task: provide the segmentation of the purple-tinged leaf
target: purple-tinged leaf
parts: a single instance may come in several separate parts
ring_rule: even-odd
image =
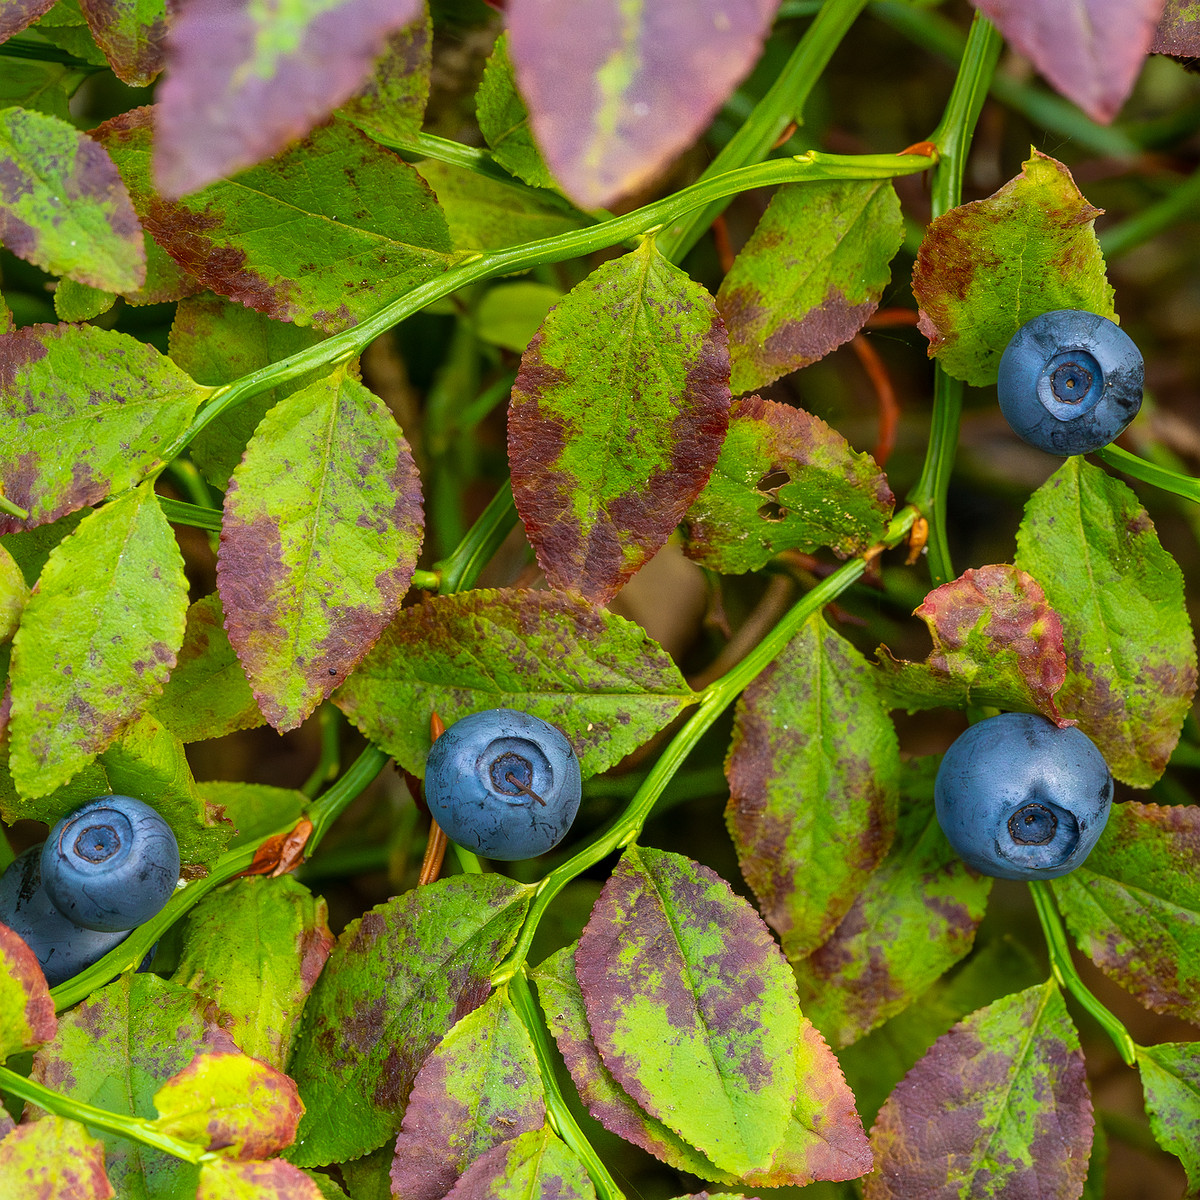
[[[1057,706],[1096,743],[1115,777],[1136,787],[1148,787],[1160,777],[1176,744],[1197,686],[1196,647],[1184,598],[1184,581],[1179,566],[1161,545],[1150,517],[1131,488],[1080,456],[1071,457],[1029,499],[1017,537],[1016,565],[1039,581],[1048,603],[1061,618],[1067,662],[1066,680],[1056,697]]]
[[[115,74],[125,83],[134,87],[145,87],[153,81],[164,66],[164,42],[167,31],[167,6],[164,0],[80,0],[80,5],[96,43],[104,53]]]
[[[49,994],[47,983],[35,954],[18,935],[5,925],[0,924],[0,1062],[19,1052],[32,1049],[54,1037],[57,1026],[54,1004]]]
[[[397,612],[408,589],[422,538],[422,502],[419,477],[407,444],[387,407],[343,368],[279,402],[261,422],[228,486],[217,566],[217,582],[224,607],[226,628],[264,717],[279,731],[295,728],[353,670]]]
[[[1079,947],[1107,974],[1149,1008],[1200,1024],[1200,806],[1160,806],[1130,801],[1114,806],[1100,840],[1083,865],[1050,885]]]
[[[114,740],[164,686],[183,636],[188,590],[180,551],[148,482],[89,514],[51,554],[27,606],[13,644],[10,764],[19,792],[30,797],[43,796],[63,784]]]
[[[340,1192],[329,1192],[303,1171],[280,1159],[261,1161],[231,1161],[216,1159],[202,1164],[196,1200],[322,1200],[331,1195],[345,1195]],[[330,1181],[330,1187],[337,1186]]]
[[[445,1200],[528,1200],[532,1197],[541,1197],[545,1200],[595,1200],[596,1192],[584,1166],[572,1150],[547,1127],[521,1134],[489,1150],[472,1164],[449,1193]]]
[[[914,266],[912,287],[921,311],[920,328],[929,339],[929,356],[937,358],[948,373],[973,385],[988,386],[996,383],[1000,356],[1021,325],[1048,310],[1078,308],[1115,320],[1113,290],[1106,279],[1104,262],[1093,226],[1103,211],[1086,202],[1065,165],[1035,150],[1020,174],[988,198],[957,206],[929,224]]]
[[[588,0],[567,7],[538,0],[509,0],[507,11],[511,58],[537,141],[552,172],[567,194],[585,209],[603,206],[647,184],[699,135],[758,58],[778,0],[659,0],[655,3]]]
[[[397,1140],[391,1174],[393,1195],[410,1200],[442,1200],[473,1161],[502,1142],[542,1128],[546,1117],[542,1083],[532,1039],[503,992],[497,992],[477,1009],[462,1018],[431,1053],[417,1075]]]
[[[496,162],[516,177],[536,188],[554,188],[556,184],[534,141],[525,104],[517,90],[508,45],[509,35],[505,32],[497,39],[476,95],[477,118],[481,132]]]
[[[1150,1125],[1158,1144],[1179,1158],[1186,1172],[1189,1196],[1200,1194],[1200,1044],[1192,1043],[1165,1043],[1148,1047],[1137,1047],[1137,1063],[1141,1078]]]
[[[514,942],[533,890],[494,874],[456,876],[397,896],[347,926],[306,1005],[302,1030],[290,1068],[306,1107],[297,1142],[286,1157],[304,1167],[359,1157],[381,1145],[400,1128],[403,1110],[417,1072],[431,1049],[460,1019],[483,1003],[490,992],[490,973]]]
[[[767,1168],[782,1139],[796,1099],[800,1020],[791,971],[760,917],[712,870],[676,854],[631,846],[603,889],[577,947],[576,972],[594,1041],[615,1081],[640,1105],[709,1157],[718,1168],[739,1174]]]
[[[1184,59],[1200,57],[1200,14],[1190,0],[1166,0],[1161,17],[1150,46],[1150,52]]]
[[[34,325],[0,336],[0,414],[5,426],[5,437],[0,440],[0,476],[6,497],[31,513],[26,522],[0,513],[0,534],[38,526],[130,487],[158,464],[160,451],[185,429],[206,389],[200,388],[154,348],[131,337],[90,326]]]
[[[1092,1109],[1078,1037],[1055,981],[1006,997],[967,1017],[939,1040],[903,1079],[881,1110],[870,1136],[878,1167],[865,1181],[864,1200],[914,1200],[918,1197],[980,1196],[1036,1197],[1040,1200],[1077,1200],[1082,1190],[1092,1138]]]
[[[830,628],[819,613],[811,617],[769,667],[747,689],[739,701],[726,771],[732,791],[726,817],[742,871],[767,922],[779,935],[788,958],[796,961],[827,939],[853,903],[856,895],[886,854],[893,835],[898,797],[899,751],[894,727],[875,689],[871,671],[856,649]]]
[[[23,1123],[6,1134],[0,1142],[0,1194],[15,1200],[109,1200],[116,1194],[105,1172],[105,1150],[102,1142],[92,1137],[82,1124],[57,1116],[49,1116],[37,1121]]]
[[[0,108],[0,177],[5,180],[0,196],[0,242],[13,253],[55,275],[68,275],[84,283],[114,291],[139,287],[144,282],[146,265],[141,228],[120,175],[105,150],[64,120],[26,108]]]
[[[1039,712],[1062,726],[1071,724],[1058,710],[1054,697],[1065,681],[1067,666],[1061,620],[1048,604],[1041,587],[1033,577],[1012,565],[1004,564],[966,570],[958,579],[932,590],[915,612],[928,627],[935,646],[923,664],[896,660],[884,645],[879,648],[879,684],[891,706],[913,711],[930,708],[993,705],[1009,711]]]
[[[750,396],[733,402],[728,431],[709,480],[686,514],[685,554],[709,568],[729,575],[758,569],[779,552],[790,549],[809,552],[828,545],[839,557],[858,553],[881,539],[895,499],[882,472],[868,454],[855,452],[844,437],[818,417],[791,406]]]
[[[394,756],[403,768],[422,776],[429,747],[429,716],[435,710],[447,724],[475,712],[498,707],[518,708],[557,725],[570,739],[586,776],[606,770],[665,726],[696,699],[668,654],[637,625],[574,596],[540,591],[476,589],[466,593],[432,598],[403,610],[336,695],[334,701],[359,729]]]
[[[576,589],[597,602],[607,601],[664,544],[706,482],[716,462],[728,423],[729,397],[726,336],[710,295],[658,253],[650,238],[638,250],[602,265],[556,305],[527,349],[512,392],[507,434],[515,503],[542,568],[553,586]]]
[[[52,7],[56,0],[0,0],[0,42],[4,42],[36,21]]]
[[[191,0],[174,19],[168,43],[168,73],[160,89],[155,174],[163,195],[175,197],[190,193],[274,155],[311,130],[365,83],[390,34],[421,16],[422,0],[307,0],[283,10],[262,0]]]
[[[1060,93],[1071,100],[1096,122],[1109,123],[1114,119],[1133,88],[1152,41],[1163,7],[1163,0],[1073,0],[1069,3],[1045,3],[1040,0],[971,0],[977,9],[994,23],[1013,48],[1031,61],[1042,76]]]
[[[141,108],[112,119],[92,132],[117,161],[146,230],[191,274],[206,287],[269,316],[330,331],[347,328],[414,287],[442,273],[452,258],[446,222],[419,174],[396,155],[343,122],[315,129],[310,137],[271,160],[179,201],[170,201],[157,194],[150,179],[153,109]]]

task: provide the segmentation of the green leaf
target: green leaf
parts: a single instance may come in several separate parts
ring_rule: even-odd
[[[511,397],[508,434],[514,501],[551,586],[576,589],[599,603],[608,599],[663,545],[711,474],[729,421],[728,361],[724,331],[709,293],[668,262],[647,238],[638,250],[602,265],[558,303],[525,353]]]
[[[66,122],[70,121],[70,99],[81,79],[80,73],[71,67],[58,63],[8,58],[5,63],[5,70],[0,76],[0,109],[15,106],[39,112]],[[5,331],[0,321],[0,332]]]
[[[63,784],[109,744],[163,686],[183,636],[187,597],[182,556],[148,482],[90,514],[51,554],[27,606],[13,644],[11,750],[11,771],[22,795],[42,796]]]
[[[16,561],[8,550],[0,544],[0,643],[10,641],[19,625],[21,615],[28,600],[30,590]]]
[[[305,1003],[333,947],[326,904],[291,876],[273,878],[258,876],[237,879],[205,897],[187,917],[180,960],[172,979],[213,1001],[222,1027],[244,1053],[281,1070],[287,1065]]]
[[[1025,1195],[1063,1200],[1080,1195],[1087,1167],[1093,1123],[1084,1062],[1077,1035],[1056,984],[1052,980],[994,1003],[966,1018],[940,1039],[901,1082],[881,1110],[871,1134],[877,1170],[865,1180],[864,1200],[911,1200],[915,1195],[978,1196]]]
[[[1037,712],[1061,724],[1065,721],[1053,698],[1065,680],[1067,667],[1061,620],[1047,602],[1041,587],[1033,577],[1012,565],[1004,564],[967,570],[959,578],[931,591],[914,613],[925,621],[935,646],[923,664],[896,660],[884,646],[879,647],[879,684],[890,706],[914,711],[936,707],[996,706],[1009,711]]]
[[[222,737],[231,732],[262,726],[264,720],[244,672],[229,641],[223,622],[224,616],[219,596],[213,594],[197,601],[188,608],[184,635],[175,666],[161,694],[151,703],[151,712],[184,743]]]
[[[283,826],[294,825],[312,801],[300,790],[236,781],[205,781],[202,786],[211,803],[223,810],[226,817],[237,829],[236,835],[231,839],[230,846],[243,846],[257,842]]]
[[[430,90],[432,25],[426,0],[419,0],[417,19],[390,34],[367,82],[338,111],[338,115],[385,144],[399,142],[418,133],[422,125]]]
[[[33,110],[13,107],[0,110],[0,172],[7,181],[0,203],[0,240],[11,252],[55,275],[68,275],[82,282],[114,291],[140,286],[145,280],[145,255],[140,226],[121,178],[106,152],[64,120]]]
[[[532,280],[498,284],[488,289],[474,310],[473,317],[476,332],[481,340],[519,353],[523,352],[550,310],[563,294],[555,287]]]
[[[472,712],[503,706],[524,711],[556,724],[571,740],[585,776],[605,771],[667,724],[695,699],[670,657],[635,624],[573,596],[541,591],[475,589],[467,593],[433,598],[403,610],[333,699],[363,733],[394,756],[405,769],[421,775],[430,745],[429,716],[435,710],[448,725]]]
[[[595,1200],[596,1192],[583,1165],[571,1149],[546,1127],[521,1134],[497,1146],[476,1160],[449,1193],[446,1200],[523,1200],[536,1196],[552,1197],[556,1200]]]
[[[1101,839],[1082,866],[1051,883],[1054,895],[1079,946],[1102,970],[1154,1011],[1170,1013],[1200,1024],[1200,808],[1193,806],[1166,807],[1128,801],[1113,807]]]
[[[1140,1072],[1150,1124],[1158,1144],[1179,1158],[1186,1172],[1188,1184],[1187,1195],[1193,1196],[1200,1192],[1200,1047],[1195,1043],[1165,1043],[1154,1046],[1137,1048],[1137,1064]]]
[[[294,1141],[302,1109],[295,1083],[279,1070],[244,1053],[206,1052],[199,1054],[182,1070],[166,1081],[153,1096],[158,1115],[154,1123],[165,1133],[237,1159],[260,1159],[272,1157]]]
[[[400,1128],[403,1109],[416,1074],[429,1051],[460,1018],[480,1005],[490,992],[489,973],[513,944],[533,892],[495,874],[457,876],[402,894],[368,912],[345,929],[309,1000],[291,1069],[307,1109],[289,1159],[301,1166],[315,1166],[360,1156],[386,1142]]]
[[[789,548],[809,552],[828,545],[841,557],[857,554],[882,538],[895,501],[886,479],[869,454],[854,452],[844,438],[819,418],[797,408],[752,396],[734,402],[725,439],[711,477],[686,514],[685,554],[707,567],[729,575],[759,569],[774,555]]]
[[[451,246],[444,218],[416,170],[345,123],[322,126],[275,158],[176,202],[157,195],[150,178],[153,109],[141,108],[112,119],[92,132],[118,164],[146,230],[206,287],[269,316],[332,332],[350,327],[414,287],[442,273],[451,260]]]
[[[494,160],[506,170],[533,187],[555,188],[555,182],[534,141],[525,104],[517,90],[508,47],[508,35],[504,32],[496,41],[493,51],[486,64],[482,81],[476,94],[476,113],[480,131],[491,150]]]
[[[427,1058],[415,1081],[396,1143],[391,1175],[393,1193],[409,1200],[442,1200],[471,1163],[501,1142],[542,1128],[545,1120],[543,1089],[536,1054],[529,1033],[511,1006],[506,991],[500,991],[457,1023]]]
[[[1112,288],[1107,282],[1103,258],[1092,226],[1102,211],[1089,204],[1078,190],[1067,167],[1035,149],[1019,174],[989,198],[960,205],[930,223],[913,272],[913,290],[921,310],[920,328],[930,340],[929,351],[950,375],[979,387],[995,384],[1001,355],[1018,328],[1037,315],[1061,308],[1083,309],[1116,320]]]
[[[163,68],[165,57],[164,45],[168,15],[165,0],[80,0],[93,36],[118,78],[132,87],[144,87],[150,84]]]
[[[48,1116],[40,1120],[19,1125],[0,1140],[0,1194],[16,1199],[29,1197],[38,1200],[109,1200],[115,1195],[105,1171],[105,1152],[103,1143],[90,1135],[81,1123],[55,1116]]]
[[[92,327],[35,325],[0,336],[0,413],[7,434],[0,442],[0,473],[7,498],[31,513],[26,523],[0,513],[0,532],[6,533],[55,521],[65,514],[133,486],[158,464],[160,451],[184,431],[205,392],[152,347],[129,336]]]
[[[827,939],[887,852],[895,826],[900,755],[895,730],[875,690],[871,672],[859,653],[816,614],[802,627],[772,664],[749,686],[739,701],[726,771],[731,791],[727,820],[742,872],[755,894],[760,911],[779,935],[788,959],[797,960]]]
[[[53,1038],[57,1027],[54,1005],[36,955],[16,933],[0,923],[0,1063],[19,1052],[31,1049]]]
[[[342,369],[279,402],[263,419],[229,484],[216,571],[226,628],[264,716],[279,731],[295,728],[352,671],[400,607],[415,567],[422,535],[422,503],[419,477],[408,446],[386,405]]]
[[[1185,604],[1182,572],[1161,544],[1148,514],[1128,487],[1080,457],[1071,458],[1030,498],[1018,533],[1016,563],[1039,582],[1051,607],[1061,617],[1067,660],[1067,678],[1057,697],[1058,706],[1098,745],[1115,777],[1136,787],[1149,787],[1162,773],[1175,746],[1196,687],[1196,648]]]
[[[593,1037],[607,1068],[634,1100],[725,1170],[741,1174],[768,1166],[787,1126],[796,1096],[797,1052],[800,1017],[790,970],[759,916],[713,871],[678,855],[633,846],[627,850],[601,894],[576,951],[576,971]]]
[[[890,263],[905,236],[899,201],[890,180],[850,180],[785,185],[776,192],[750,238],[735,259],[717,294],[717,306],[729,332],[733,392],[738,395],[767,385],[783,375],[811,364],[854,336],[875,310],[891,278]]]
[[[346,1197],[344,1193],[327,1177],[314,1178],[283,1160],[233,1162],[222,1159],[206,1161],[202,1166],[196,1200],[323,1200],[327,1197]]]
[[[940,976],[969,952],[985,911],[992,880],[972,873],[952,849],[938,825],[929,796],[921,796],[903,805],[889,857],[866,880],[843,919],[825,943],[795,965],[802,1008],[835,1047],[847,1046],[914,1002]],[[812,859],[811,872],[828,858]]]
[[[54,306],[56,314],[62,321],[76,323],[89,320],[110,310],[118,299],[116,293],[92,287],[65,277],[57,283],[54,293]]]

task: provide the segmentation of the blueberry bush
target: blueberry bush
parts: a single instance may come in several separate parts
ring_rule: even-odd
[[[0,1196],[85,1200],[396,1200],[790,1194],[881,1199],[1200,1195],[1200,808],[1190,800],[1200,749],[1189,582],[1200,568],[1196,210],[1200,209],[1200,17],[1183,0],[975,0],[975,6],[908,0],[295,0],[0,0],[0,767],[1,867],[88,798],[117,792],[151,805],[175,833],[182,871],[168,903],[95,962],[49,989],[29,946],[0,926]],[[941,756],[964,728],[1005,711],[1086,733],[1116,779],[1116,803],[1086,862],[1052,880],[997,881],[959,860],[937,823],[933,789]],[[421,795],[426,756],[444,725],[497,707],[527,713],[561,729],[579,762],[583,800],[567,835],[544,856],[497,863],[446,842]],[[1118,321],[1145,358],[1145,400],[1118,442],[1057,459],[1017,440],[996,405],[1000,356],[1023,324],[1063,308]]]

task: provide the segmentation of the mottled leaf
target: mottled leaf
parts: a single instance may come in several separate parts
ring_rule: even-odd
[[[536,139],[552,172],[569,195],[585,208],[605,205],[647,184],[697,137],[758,58],[777,5],[776,0],[663,0],[654,4],[593,0],[567,6],[549,5],[533,0],[508,0],[507,13],[511,57]]]
[[[163,686],[182,639],[188,592],[181,554],[148,482],[90,514],[51,554],[27,606],[13,644],[10,766],[19,790],[30,797],[42,796],[64,783],[116,737]]]
[[[140,227],[125,187],[106,151],[65,121],[38,111],[14,107],[0,110],[0,175],[6,182],[0,197],[0,242],[13,253],[55,275],[64,275],[113,291],[140,286],[145,279],[145,254]]]
[[[118,78],[133,87],[146,87],[163,69],[168,12],[165,0],[79,0],[92,34]]]
[[[729,427],[712,475],[686,514],[685,554],[709,568],[729,575],[759,569],[776,554],[789,548],[809,552],[826,545],[842,556],[858,553],[881,539],[895,500],[885,478],[869,454],[855,452],[841,435],[819,418],[794,407],[752,396],[733,402]]]
[[[1161,17],[1150,46],[1150,52],[1182,58],[1200,57],[1200,13],[1191,0],[1167,0],[1162,7]]]
[[[957,579],[930,592],[915,612],[928,626],[934,646],[924,663],[897,661],[883,645],[879,649],[879,685],[890,706],[914,711],[939,707],[997,706],[1008,711],[1038,712],[1061,725],[1066,723],[1053,698],[1067,676],[1061,619],[1047,603],[1042,588],[1028,573],[1008,564],[969,569]]]
[[[1200,1024],[1200,806],[1153,806],[1130,801],[1113,807],[1101,839],[1082,866],[1050,884],[1079,947],[1109,975],[1152,1010],[1170,1013]]]
[[[362,85],[392,32],[414,21],[422,11],[421,0],[306,0],[282,10],[262,0],[231,4],[218,0],[192,0],[173,20],[168,54],[170,70],[158,94],[159,106],[155,174],[163,194],[176,197],[196,190],[273,155],[317,125]]]
[[[710,295],[660,255],[648,238],[637,251],[602,265],[557,304],[524,354],[510,403],[508,440],[514,499],[539,562],[553,586],[574,588],[598,602],[606,601],[661,547],[706,482],[718,456],[728,423],[727,339]]]
[[[913,289],[921,310],[920,328],[930,340],[929,351],[950,375],[976,385],[995,384],[1002,352],[1021,325],[1046,311],[1074,307],[1116,320],[1103,260],[1093,226],[1101,211],[1084,200],[1065,165],[1035,150],[1020,174],[989,198],[960,205],[930,223],[913,271]]]
[[[584,1166],[572,1150],[547,1127],[523,1133],[485,1153],[471,1165],[447,1196],[447,1200],[526,1200],[531,1197],[543,1197],[549,1200],[595,1200],[596,1192]]]
[[[1034,0],[971,0],[977,9],[994,23],[1015,51],[1027,58],[1056,90],[1071,100],[1094,120],[1106,124],[1114,119],[1132,90],[1151,45],[1164,0],[1075,0],[1068,4],[1047,4]]]
[[[422,774],[429,747],[429,716],[435,710],[447,724],[473,712],[506,706],[530,713],[559,726],[573,744],[585,776],[605,771],[663,727],[696,699],[669,656],[635,624],[573,596],[545,592],[480,589],[431,599],[404,609],[333,699],[355,725],[413,774]]]
[[[5,547],[0,546],[0,643],[10,641],[19,625],[21,615],[29,596],[29,588],[15,559]]]
[[[0,923],[0,1062],[19,1052],[31,1049],[53,1037],[57,1026],[54,1005],[36,955],[17,934]]]
[[[1186,1172],[1188,1184],[1187,1196],[1200,1194],[1200,1046],[1196,1043],[1164,1043],[1154,1046],[1137,1048],[1137,1063],[1145,1096],[1146,1109],[1155,1138],[1161,1146],[1179,1158]]]
[[[1072,457],[1030,498],[1017,537],[1016,565],[1037,579],[1049,604],[1061,617],[1067,660],[1067,678],[1056,699],[1059,708],[1097,744],[1116,778],[1137,787],[1149,787],[1161,774],[1175,746],[1197,685],[1196,648],[1185,604],[1182,572],[1160,543],[1152,521],[1130,488],[1081,457]]]
[[[206,389],[200,388],[154,348],[131,337],[89,326],[34,325],[0,336],[0,416],[5,422],[5,437],[0,442],[0,473],[6,497],[31,513],[27,522],[0,513],[0,533],[41,525],[132,486],[158,463],[160,454],[187,426]]]
[[[490,992],[489,974],[514,941],[530,899],[530,889],[493,874],[456,876],[400,895],[368,912],[345,929],[306,1006],[302,1030],[290,1069],[307,1109],[296,1144],[286,1157],[301,1166],[314,1166],[359,1156],[382,1144],[400,1128],[404,1106],[416,1074],[429,1051],[456,1022],[481,1004]]]
[[[601,894],[576,951],[576,971],[594,1041],[608,1070],[637,1103],[707,1155],[720,1169],[741,1173],[767,1167],[781,1141],[795,1101],[800,1017],[790,970],[759,916],[713,871],[678,855],[633,846],[627,850]]]
[[[328,1190],[314,1178],[281,1159],[265,1161],[230,1161],[219,1159],[206,1162],[202,1165],[196,1200],[319,1200],[331,1196],[346,1196],[341,1190]],[[331,1189],[337,1185],[328,1180]]]
[[[20,32],[36,21],[53,6],[55,0],[0,0],[0,42],[6,41],[15,34]]]
[[[911,1200],[919,1196],[1035,1196],[1042,1200],[1076,1200],[1082,1188],[1092,1136],[1092,1109],[1078,1037],[1056,984],[1052,981],[1005,998],[967,1017],[939,1040],[903,1079],[884,1106],[870,1134],[878,1169],[865,1180],[864,1200]]]
[[[236,781],[207,781],[201,786],[213,804],[223,809],[226,817],[236,827],[237,832],[230,842],[230,846],[242,846],[257,842],[267,835],[284,827],[292,827],[312,801],[300,790]]]
[[[534,141],[525,104],[517,90],[508,47],[508,36],[506,32],[498,38],[486,65],[482,81],[476,95],[477,118],[481,132],[496,162],[513,175],[534,187],[553,188],[556,184]]]
[[[334,940],[329,928],[326,903],[293,878],[287,875],[277,878],[254,877],[238,879],[204,898],[188,916],[180,958],[172,980],[208,998],[217,1008],[221,1025],[244,1053],[281,1070],[286,1066],[307,998],[329,956]]]
[[[972,873],[953,850],[939,827],[929,796],[907,802],[902,809],[891,853],[866,880],[849,910],[827,940],[795,966],[802,1009],[836,1048],[849,1045],[892,1016],[906,1009],[937,979],[970,951],[985,911],[992,879]],[[805,873],[823,871],[828,859],[821,857]]]
[[[216,574],[228,632],[264,717],[279,731],[294,728],[352,671],[399,609],[414,570],[422,536],[422,504],[419,475],[404,437],[387,407],[344,369],[280,401],[263,419],[228,486]]]
[[[414,287],[440,274],[450,262],[451,248],[445,220],[428,189],[412,167],[344,122],[317,128],[309,137],[271,160],[177,202],[158,196],[150,180],[152,109],[141,108],[113,119],[92,132],[116,160],[142,222],[155,239],[205,287],[273,317],[330,331],[348,328]]]
[[[529,1033],[513,1009],[505,992],[498,992],[456,1024],[425,1061],[416,1078],[397,1140],[391,1174],[393,1194],[409,1200],[442,1200],[471,1162],[497,1145],[523,1133],[540,1130],[546,1118],[538,1060]]]
[[[104,1143],[92,1137],[83,1125],[63,1117],[50,1116],[38,1121],[22,1124],[0,1139],[0,1194],[15,1200],[108,1200],[116,1194],[105,1172]]]
[[[833,631],[818,612],[802,627],[771,665],[748,687],[739,702],[726,770],[731,794],[726,816],[742,872],[755,894],[761,912],[780,937],[787,956],[795,962],[830,936],[890,846],[896,818],[899,752],[895,729],[874,687],[870,669],[852,645]]]

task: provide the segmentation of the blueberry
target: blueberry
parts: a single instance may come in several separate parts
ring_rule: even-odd
[[[1142,401],[1143,359],[1134,342],[1111,321],[1094,313],[1072,308],[1046,312],[1023,325],[1005,348],[999,367],[998,399],[1005,418],[1019,438],[1042,450],[1060,456],[1086,453],[1111,443],[1136,416]]]
[[[537,717],[512,709],[494,709],[470,715],[453,724],[435,741],[427,759],[424,791],[429,809],[450,840],[481,855],[502,861],[530,858],[548,851],[564,837],[577,812],[582,791],[579,761],[566,737],[555,727]]]
[[[153,808],[129,796],[109,795],[92,799],[56,824],[42,849],[41,872],[45,891],[66,917],[83,928],[109,932],[132,929],[153,917],[169,899],[178,881],[180,866],[178,846],[170,827]]]
[[[1001,878],[1026,880],[1058,878],[1079,866],[1095,846],[1107,820],[1113,794],[1113,778],[1103,757],[1092,741],[1076,727],[1062,728],[1039,715],[1007,713],[979,722],[956,739],[942,761],[935,783],[935,803],[938,822],[960,858],[983,874]]]
[[[38,959],[49,985],[53,987],[71,978],[100,959],[129,935],[129,931],[105,932],[83,929],[64,916],[47,894],[41,882],[41,859],[42,845],[24,851],[0,876],[0,920],[23,939]]]

